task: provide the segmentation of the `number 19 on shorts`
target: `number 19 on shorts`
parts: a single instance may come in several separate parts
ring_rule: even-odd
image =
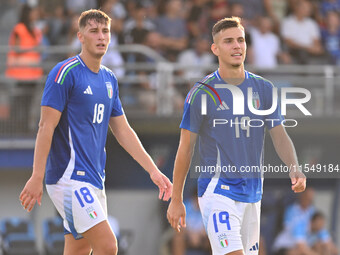
[[[229,220],[229,213],[225,211],[221,211],[221,212],[213,214],[213,219],[214,229],[216,233],[220,231],[218,229],[227,227],[227,230],[231,230],[231,228]]]

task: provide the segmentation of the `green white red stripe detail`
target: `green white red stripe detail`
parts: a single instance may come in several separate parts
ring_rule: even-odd
[[[79,60],[76,58],[74,58],[70,60],[62,65],[62,66],[59,70],[57,75],[55,79],[55,82],[60,84],[62,85],[64,81],[66,76],[71,69],[80,64]]]
[[[187,100],[186,102],[190,104],[191,104],[191,100],[194,94],[195,95],[199,89],[198,88],[202,86],[201,84],[197,83],[196,83],[189,93],[188,98],[187,96]],[[209,82],[213,76],[213,74],[211,74],[207,76],[201,81],[203,82],[209,81],[207,82]]]

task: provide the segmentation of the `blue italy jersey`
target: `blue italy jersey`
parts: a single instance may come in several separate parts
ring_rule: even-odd
[[[118,94],[118,87],[117,80],[112,71],[101,65],[99,73],[93,73],[84,63],[78,55],[57,64],[48,75],[42,99],[41,105],[51,107],[61,112],[61,118],[54,132],[51,148],[47,161],[46,168],[46,184],[56,184],[63,175],[68,178],[93,184],[102,190],[105,177],[105,165],[106,159],[105,146],[110,116],[111,117],[119,116],[123,114],[123,109]]]
[[[276,103],[272,108],[273,96],[273,84],[266,80],[245,70],[245,80],[239,85],[229,85],[220,77],[219,72],[215,71],[196,84],[188,94],[184,107],[183,117],[180,127],[198,134],[200,161],[199,165],[194,166],[195,171],[201,173],[198,182],[198,195],[201,196],[205,193],[215,193],[223,195],[237,201],[254,203],[262,199],[262,182],[261,167],[263,163],[263,157],[265,128],[270,129],[280,124],[284,120]],[[259,115],[260,110],[276,110],[264,115]],[[248,92],[250,96],[248,101]]]

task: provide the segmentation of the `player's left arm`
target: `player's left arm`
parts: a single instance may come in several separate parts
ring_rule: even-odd
[[[125,115],[122,115],[110,118],[109,125],[114,135],[121,146],[149,173],[151,179],[158,187],[160,192],[159,195],[159,199],[163,199],[164,201],[168,201],[171,195],[172,191],[172,184],[168,178],[159,170],[153,161],[148,153],[146,152],[137,135],[131,127],[128,122]]]
[[[300,171],[297,157],[293,142],[288,135],[285,129],[282,125],[278,125],[269,130],[270,135],[274,145],[276,151],[281,160],[290,168],[290,176],[292,185],[292,189],[295,193],[304,191],[306,187],[306,176]]]

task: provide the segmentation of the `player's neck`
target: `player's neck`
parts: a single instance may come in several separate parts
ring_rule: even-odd
[[[219,74],[223,80],[229,84],[233,85],[237,85],[241,84],[244,80],[245,78],[244,65],[242,64],[241,66],[237,67],[227,67],[223,65],[220,64],[218,71],[219,71]]]
[[[79,55],[87,67],[92,71],[96,73],[98,73],[99,72],[102,58],[96,58],[92,56],[85,51],[82,51]]]

